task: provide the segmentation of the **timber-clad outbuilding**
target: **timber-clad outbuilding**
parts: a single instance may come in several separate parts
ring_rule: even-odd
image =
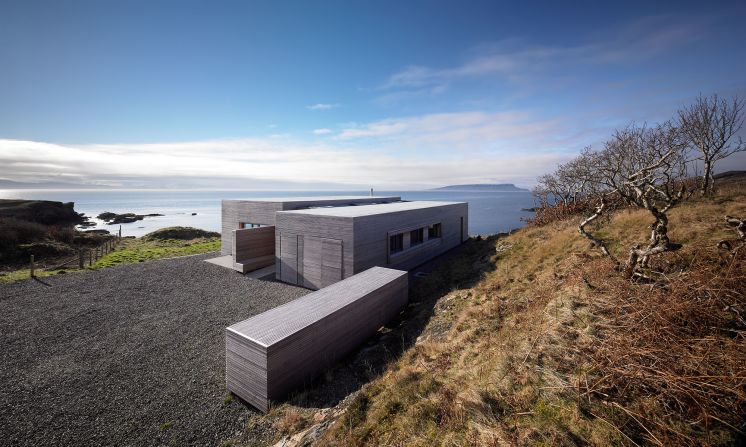
[[[398,314],[407,303],[408,291],[408,279],[405,271],[376,267],[226,328],[226,385],[228,389],[265,413],[271,402],[282,398],[290,391],[307,383],[371,336],[383,325]]]
[[[375,266],[409,270],[459,245],[468,238],[468,204],[463,202],[419,201],[403,201],[398,197],[320,197],[279,199],[223,200],[223,253],[232,255],[233,268],[243,273],[275,264],[275,279],[317,290]]]

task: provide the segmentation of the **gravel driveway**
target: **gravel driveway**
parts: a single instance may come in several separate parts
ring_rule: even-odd
[[[216,254],[210,254],[150,262],[0,285],[0,445],[214,445],[237,432],[255,412],[239,402],[225,403],[224,366],[224,327],[306,294],[307,290],[277,282],[248,279],[234,272],[202,261]]]

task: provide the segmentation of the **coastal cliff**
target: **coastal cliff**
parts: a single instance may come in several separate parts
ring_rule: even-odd
[[[46,225],[72,226],[80,224],[84,222],[84,216],[74,211],[74,202],[64,202],[40,200],[32,200],[0,199],[0,219],[7,218],[11,218]]]

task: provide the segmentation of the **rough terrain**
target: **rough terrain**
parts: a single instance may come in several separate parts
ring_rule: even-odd
[[[224,328],[228,325],[306,294],[307,290],[272,281],[253,280],[203,261],[209,254],[150,262],[0,285],[0,328],[2,348],[0,354],[0,436],[4,445],[214,445],[238,432],[257,413],[229,396],[224,388]]]

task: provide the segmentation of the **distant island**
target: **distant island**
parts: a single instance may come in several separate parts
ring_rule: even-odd
[[[0,189],[94,189],[97,187],[104,187],[102,186],[90,185],[62,182],[42,182],[38,183],[26,182],[19,182],[0,178]]]
[[[466,184],[462,185],[451,185],[432,189],[432,190],[449,191],[471,192],[480,191],[480,192],[484,191],[515,192],[527,192],[527,189],[517,187],[513,184]]]

